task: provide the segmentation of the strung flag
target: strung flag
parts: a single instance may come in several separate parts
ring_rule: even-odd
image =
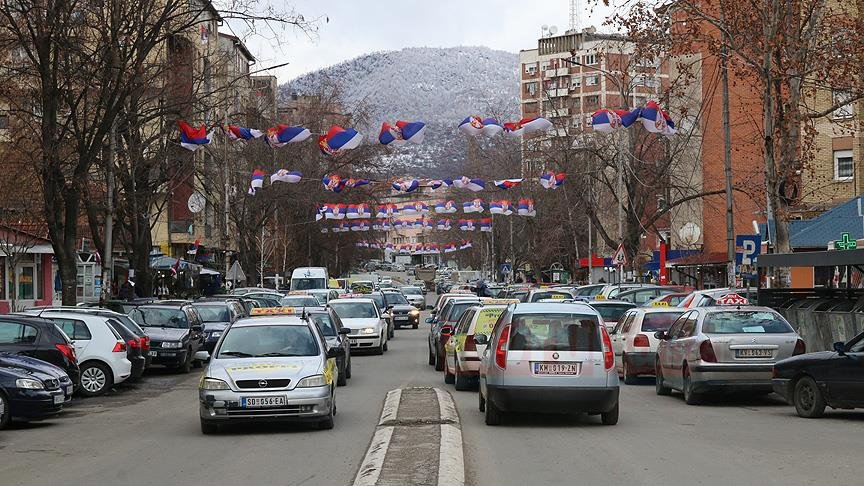
[[[481,232],[492,232],[492,218],[484,218],[479,220],[479,227]]]
[[[457,245],[454,243],[449,243],[444,246],[443,252],[446,253],[451,253],[457,251]]]
[[[186,252],[189,255],[197,255],[198,250],[200,247],[200,239],[196,239],[194,243],[192,248]]]
[[[513,188],[517,186],[523,182],[522,178],[517,179],[513,179],[495,180],[494,185],[499,188],[504,190]]]
[[[594,131],[602,133],[610,133],[622,127],[622,121],[620,115],[615,112],[615,111],[603,108],[598,110],[592,114],[592,126]]]
[[[401,208],[401,210],[402,214],[406,215],[413,214],[417,214],[417,211],[413,203],[405,203]]]
[[[251,178],[248,194],[252,195],[256,195],[256,190],[262,188],[266,174],[259,169],[255,169],[252,173]]]
[[[542,186],[547,189],[554,189],[562,185],[566,177],[566,173],[557,173],[557,174],[552,171],[546,171],[540,176],[539,181]]]
[[[201,146],[210,144],[212,140],[212,134],[207,133],[206,125],[202,125],[198,128],[194,128],[184,121],[178,119],[178,125],[180,132],[180,143],[182,147],[188,150],[193,151],[197,150]]]
[[[344,151],[353,149],[359,146],[362,141],[362,137],[355,129],[351,128],[346,129],[334,124],[327,133],[319,137],[319,149],[326,155],[336,156]]]
[[[442,187],[448,187],[452,184],[452,180],[430,180],[429,183],[430,190],[434,192],[436,190]]]
[[[349,219],[358,219],[362,216],[359,215],[358,208],[356,204],[350,204],[347,206],[346,213],[346,218]]]
[[[372,182],[367,179],[363,179],[349,178],[344,181],[344,186],[351,188],[358,187],[370,184]]]
[[[482,133],[483,127],[483,122],[480,117],[475,115],[467,117],[459,124],[459,130],[467,134],[472,136],[476,136]]]
[[[463,203],[463,213],[467,214],[472,213],[483,213],[485,208],[484,203],[481,199],[475,199],[471,201],[467,201]]]
[[[435,212],[438,214],[449,214],[456,213],[457,209],[454,201],[450,200],[445,202],[444,201],[440,201],[435,204]]]
[[[324,188],[335,193],[340,193],[345,186],[345,181],[340,178],[337,174],[327,174],[322,179],[322,183]]]
[[[511,203],[507,200],[503,200],[499,201],[490,201],[490,207],[489,212],[492,214],[507,215],[511,215],[513,212]]]
[[[379,142],[384,145],[389,145],[398,146],[408,142],[418,144],[422,142],[425,136],[426,125],[422,122],[407,122],[399,120],[394,125],[390,125],[387,121],[383,123],[379,136]]]
[[[660,108],[656,101],[650,100],[640,112],[639,118],[642,122],[644,128],[651,133],[657,133],[667,135],[671,135],[676,132],[675,125],[670,116]]]
[[[259,138],[265,134],[262,131],[234,125],[228,125],[224,132],[230,140],[250,140]]]
[[[292,126],[281,124],[266,130],[266,141],[271,147],[276,148],[284,146],[290,143],[294,143],[301,142],[307,139],[311,136],[311,132],[307,129],[301,126]]]
[[[485,189],[485,182],[481,179],[473,179],[463,176],[461,178],[453,180],[452,185],[457,188],[462,189],[467,189],[476,192],[480,191]]]
[[[459,221],[459,229],[463,231],[474,231],[475,227],[474,222],[473,220],[461,219]]]
[[[415,179],[405,181],[402,180],[394,182],[392,184],[393,189],[398,192],[409,193],[414,191],[418,189],[419,185],[419,180]]]
[[[277,181],[289,183],[299,183],[302,178],[302,173],[295,171],[289,171],[285,169],[281,169],[276,172],[270,176],[271,184]]]
[[[517,214],[521,216],[525,216],[532,217],[536,216],[536,211],[534,207],[534,203],[533,199],[519,199],[517,207]]]
[[[371,209],[368,204],[364,203],[361,203],[357,205],[358,216],[359,214],[360,218],[371,218]]]
[[[541,117],[532,117],[530,118],[524,118],[516,122],[506,123],[503,125],[506,136],[513,138],[538,132],[546,132],[554,126],[548,119]]]
[[[347,209],[346,205],[342,204],[325,204],[325,210],[324,214],[326,219],[333,219],[340,220],[345,218],[347,214]]]
[[[416,212],[416,214],[427,214],[430,212],[427,204],[426,204],[422,202],[415,202],[413,205]]]
[[[451,220],[447,219],[440,219],[442,220],[438,220],[436,225],[436,229],[444,231],[448,231],[452,228],[451,224]]]
[[[460,243],[459,248],[461,250],[462,250],[470,248],[473,246],[470,240],[464,240]]]
[[[486,136],[491,138],[499,134],[503,131],[503,127],[501,125],[496,119],[492,118],[485,118],[482,122],[483,124],[482,133]]]

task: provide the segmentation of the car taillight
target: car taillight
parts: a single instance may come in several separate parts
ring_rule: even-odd
[[[797,339],[793,353],[793,356],[803,354],[807,353],[806,352],[806,346],[803,340],[799,338],[800,339]]]
[[[141,345],[142,351],[149,351],[150,347],[150,340],[149,336],[143,336],[141,339]]]
[[[713,346],[710,340],[704,340],[700,345],[700,356],[702,361],[711,362],[717,362],[717,359],[714,350]]]
[[[63,343],[59,343],[54,345],[63,355],[73,362],[77,362],[75,351],[73,346]]]
[[[115,345],[112,351],[112,352],[116,353],[121,352],[125,352],[127,348],[126,343],[121,341],[117,341]]]
[[[508,340],[509,342],[510,326],[508,325],[503,328],[497,343],[495,353],[495,362],[497,366],[503,369],[506,368],[507,346]]]
[[[449,326],[442,326],[440,332],[442,336],[450,336],[452,331],[452,328]]]
[[[614,360],[614,354],[610,338],[605,326],[601,326],[603,347],[604,365],[605,369],[608,370],[613,368],[615,363]]]
[[[129,339],[128,342],[129,347],[133,349],[142,347],[141,346],[141,341],[138,339]]]
[[[474,335],[467,335],[465,339],[465,343],[464,348],[465,351],[476,351],[476,344],[474,340]]]
[[[633,346],[636,347],[650,347],[650,343],[648,338],[646,335],[642,334],[638,334],[634,337]]]

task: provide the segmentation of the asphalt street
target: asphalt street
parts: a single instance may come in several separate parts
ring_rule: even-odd
[[[329,432],[298,425],[264,425],[229,429],[215,436],[202,436],[198,425],[196,387],[200,374],[180,375],[156,371],[136,385],[121,386],[116,393],[94,399],[77,399],[61,417],[48,422],[15,426],[0,433],[0,483],[9,485],[132,484],[281,484],[350,484],[371,440],[387,390],[409,386],[436,386],[448,388],[455,398],[463,430],[467,482],[474,485],[575,484],[693,485],[698,484],[800,484],[841,485],[860,484],[864,412],[830,412],[821,420],[804,420],[775,397],[736,398],[697,407],[684,405],[680,395],[657,397],[650,378],[635,386],[622,386],[620,423],[614,427],[601,426],[598,417],[519,416],[503,427],[487,427],[477,407],[476,392],[455,392],[426,362],[426,328],[399,330],[385,356],[356,356],[350,385],[338,389],[336,427]]]

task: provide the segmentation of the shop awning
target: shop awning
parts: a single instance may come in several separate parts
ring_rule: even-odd
[[[701,250],[667,250],[666,256],[667,268],[671,263],[672,261],[689,257],[699,254]],[[652,259],[641,266],[644,272],[654,272],[659,271],[660,250],[653,250]]]
[[[591,262],[591,266],[596,268],[603,267],[612,266],[612,258],[603,258],[593,255]],[[580,258],[579,261],[580,268],[589,268],[589,261],[587,257],[583,258]]]
[[[856,249],[854,250],[837,250],[825,251],[803,252],[787,254],[763,254],[758,257],[756,265],[761,268],[776,267],[823,267],[864,265],[864,249]]]
[[[691,266],[728,264],[728,260],[725,252],[711,252],[707,253],[700,251],[698,252],[675,259],[667,260],[669,266]]]
[[[180,258],[178,266],[178,259],[176,258],[161,255],[159,256],[151,257],[150,262],[150,268],[157,270],[169,270],[177,265],[179,269],[184,270],[190,269],[200,271],[202,267],[201,266],[185,260],[181,259]]]

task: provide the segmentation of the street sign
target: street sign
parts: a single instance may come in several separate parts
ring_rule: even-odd
[[[512,264],[508,263],[502,263],[500,266],[501,272],[503,274],[508,275],[513,272],[512,271]]]
[[[834,246],[836,250],[852,250],[857,248],[857,241],[850,238],[850,234],[847,232],[843,232],[840,240],[834,242]]]
[[[740,276],[741,278],[754,279],[758,278],[758,271],[756,265],[757,259],[761,251],[761,235],[736,235],[736,263],[735,270],[736,276]]]
[[[616,250],[612,257],[612,262],[615,266],[622,267],[627,265],[628,263],[626,252],[623,243],[621,243]]]

